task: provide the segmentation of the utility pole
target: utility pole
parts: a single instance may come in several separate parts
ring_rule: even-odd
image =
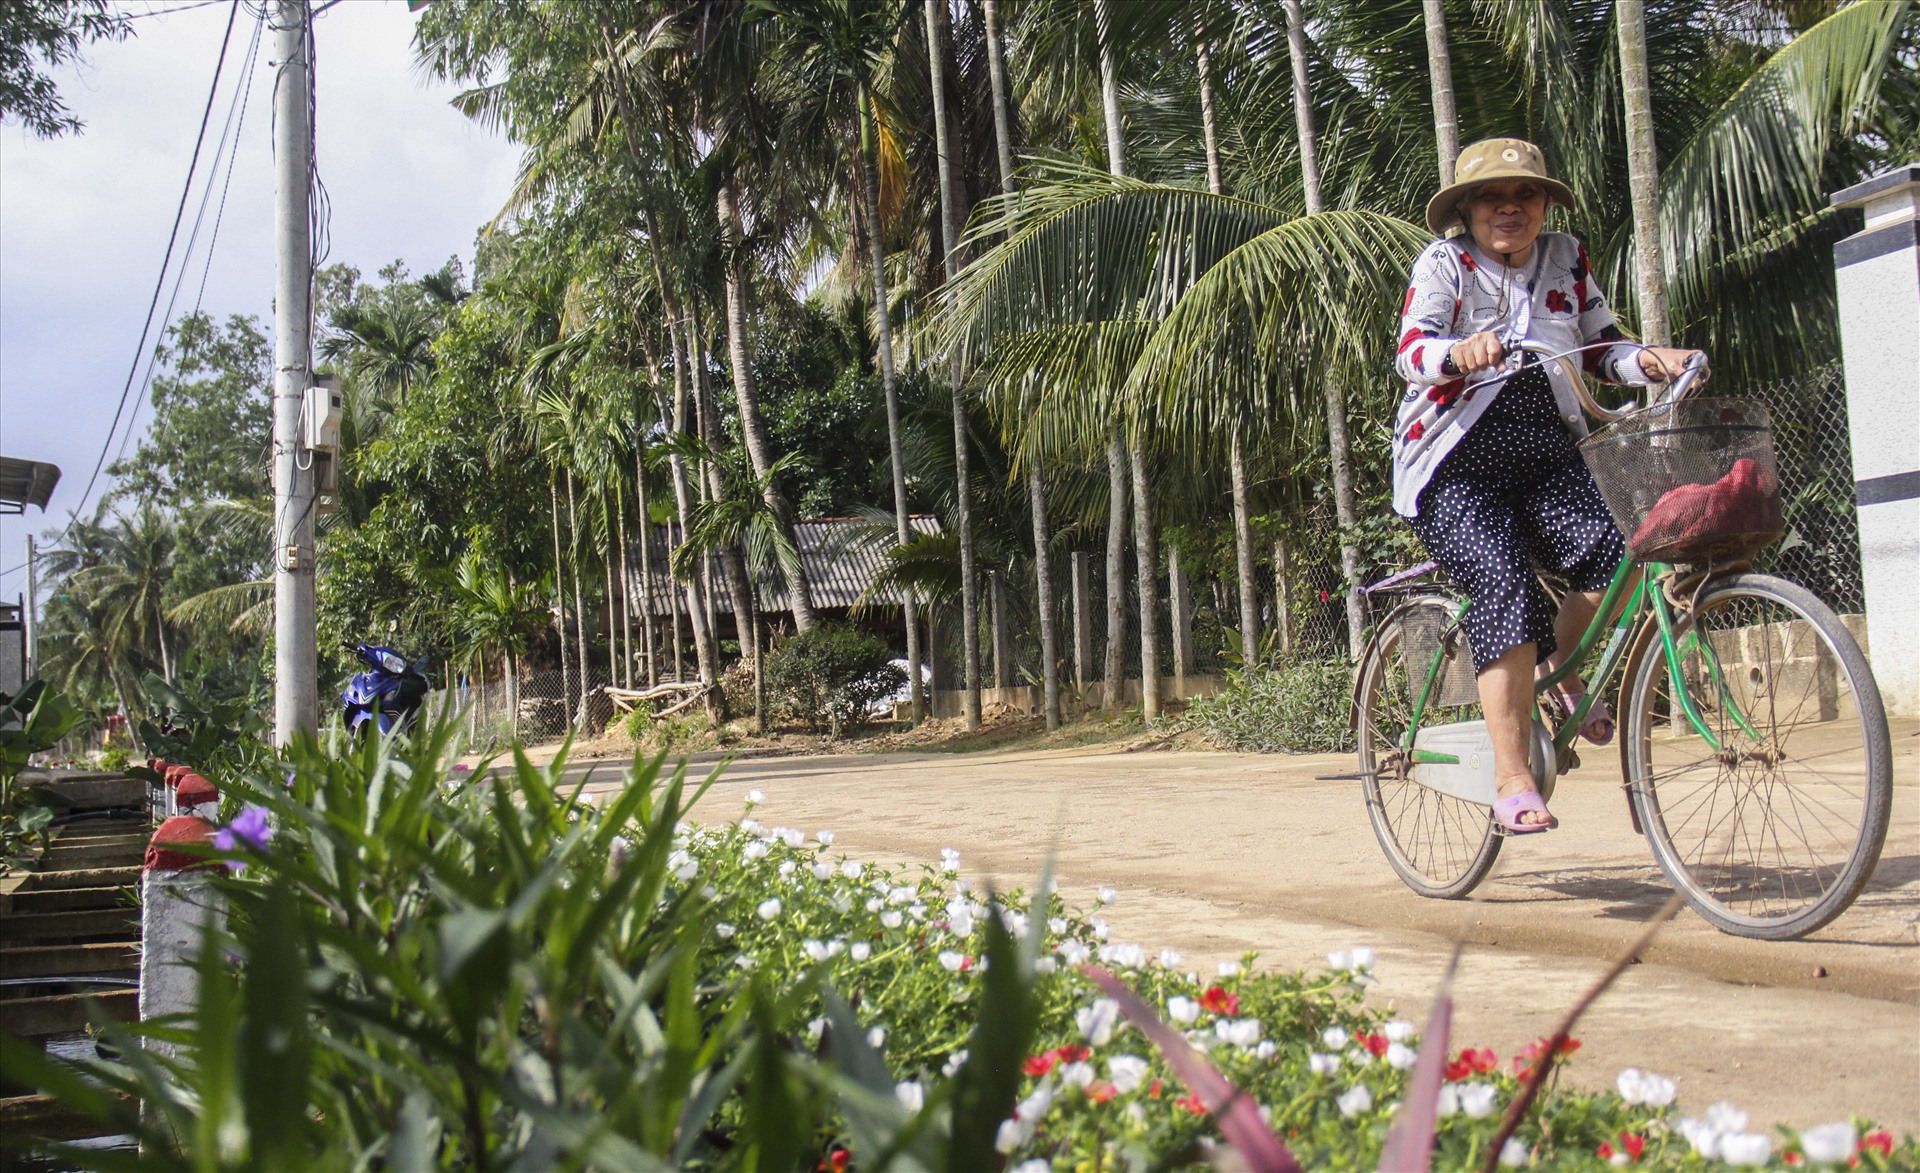
[[[23,610],[25,618],[23,680],[33,678],[37,673],[37,583],[35,542],[32,534],[28,533],[25,540],[26,550],[26,591]]]
[[[282,745],[318,727],[314,534],[315,464],[303,437],[302,408],[311,380],[310,300],[312,259],[309,214],[312,139],[309,0],[274,0],[273,21],[277,67],[275,91],[275,371],[273,401],[274,561],[276,662],[275,742]]]

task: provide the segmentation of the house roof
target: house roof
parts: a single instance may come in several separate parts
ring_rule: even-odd
[[[893,543],[891,532],[876,536],[874,523],[862,518],[815,518],[795,522],[795,537],[817,609],[850,608],[877,578],[885,564],[885,552]],[[671,548],[666,526],[654,526],[649,539],[653,578],[647,597],[654,615],[665,614],[671,608],[670,593],[676,588],[666,572]],[[790,611],[783,580],[777,572],[760,586],[760,605],[766,614]],[[711,577],[715,587],[713,604],[718,611],[731,613],[732,606],[717,559],[710,559]],[[936,534],[944,532],[938,518],[931,515],[911,515],[909,527],[918,534]],[[641,566],[637,546],[629,559],[631,597],[640,597]],[[879,605],[897,605],[902,601],[897,592],[884,590],[869,601]]]
[[[24,513],[25,506],[30,504],[44,511],[61,474],[59,467],[49,463],[0,456],[0,513]]]

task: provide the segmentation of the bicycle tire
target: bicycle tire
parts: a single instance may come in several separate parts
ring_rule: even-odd
[[[1391,867],[1409,887],[1424,897],[1453,900],[1466,896],[1486,877],[1497,859],[1502,839],[1487,807],[1439,793],[1412,781],[1399,751],[1399,739],[1407,729],[1412,707],[1406,684],[1405,636],[1409,617],[1424,608],[1438,608],[1450,627],[1458,603],[1440,596],[1424,596],[1407,601],[1388,615],[1366,653],[1357,676],[1355,694],[1357,751],[1369,822]],[[1429,711],[1425,718],[1433,725],[1461,719],[1477,705]],[[1420,665],[1422,679],[1429,665]]]
[[[1876,683],[1856,641],[1835,613],[1804,587],[1765,574],[1739,573],[1711,582],[1691,613],[1676,613],[1674,631],[1685,684],[1722,749],[1717,753],[1675,709],[1667,647],[1654,633],[1626,683],[1622,757],[1633,807],[1660,867],[1704,919],[1730,935],[1766,940],[1796,939],[1825,926],[1847,909],[1870,878],[1880,855],[1891,811],[1892,759],[1889,731]],[[1723,686],[1705,686],[1716,674]]]

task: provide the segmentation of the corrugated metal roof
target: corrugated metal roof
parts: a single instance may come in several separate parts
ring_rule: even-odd
[[[59,467],[49,463],[0,456],[0,512],[23,513],[25,506],[31,504],[44,511],[61,474]]]
[[[884,565],[884,550],[892,545],[890,534],[884,542],[864,540],[872,531],[871,522],[856,518],[819,518],[795,522],[795,537],[817,609],[849,608],[876,579]],[[667,574],[671,546],[667,526],[654,526],[648,542],[654,577],[647,595],[654,615],[666,614],[671,606],[670,593],[678,589]],[[760,586],[760,605],[766,614],[790,611],[782,577],[776,572]],[[731,614],[732,605],[717,558],[709,561],[716,610]],[[637,600],[641,594],[641,566],[637,542],[629,558],[630,596]],[[931,515],[911,515],[909,525],[916,533],[935,534],[944,532],[938,518]],[[901,601],[897,592],[887,591],[875,597],[873,603],[898,605]]]

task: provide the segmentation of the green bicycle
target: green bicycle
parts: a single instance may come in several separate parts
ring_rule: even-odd
[[[1702,917],[1726,933],[1765,940],[1797,939],[1826,925],[1850,907],[1877,865],[1891,812],[1892,756],[1887,720],[1871,670],[1847,624],[1811,592],[1789,581],[1747,569],[1753,553],[1779,535],[1778,494],[1765,407],[1743,400],[1687,400],[1694,371],[1677,379],[1663,402],[1644,410],[1603,408],[1567,363],[1588,412],[1611,422],[1580,445],[1615,519],[1632,538],[1594,619],[1561,669],[1535,682],[1539,695],[1578,671],[1600,650],[1585,698],[1564,718],[1543,702],[1532,725],[1532,766],[1543,797],[1574,763],[1574,742],[1593,702],[1619,680],[1619,750],[1631,816],[1664,873]],[[1406,596],[1381,620],[1360,660],[1353,701],[1360,772],[1370,822],[1392,868],[1415,892],[1438,899],[1467,896],[1492,870],[1505,837],[1491,815],[1494,792],[1492,756],[1460,620],[1471,601],[1417,583],[1431,563],[1365,588],[1375,597]],[[1698,495],[1713,484],[1740,487],[1752,481],[1751,497]],[[1543,359],[1567,362],[1567,356],[1523,343]]]

